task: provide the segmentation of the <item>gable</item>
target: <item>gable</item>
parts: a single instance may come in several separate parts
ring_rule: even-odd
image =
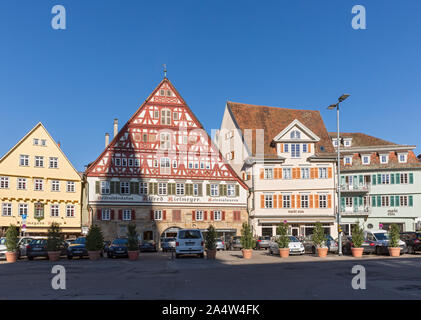
[[[275,141],[284,141],[288,142],[290,141],[313,142],[317,142],[321,139],[316,135],[308,128],[299,121],[295,120],[292,122],[275,137],[272,139]]]

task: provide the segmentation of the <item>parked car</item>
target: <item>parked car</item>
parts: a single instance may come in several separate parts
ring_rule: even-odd
[[[400,233],[400,239],[405,242],[405,243],[407,247],[407,252],[411,254],[415,254],[417,250],[418,251],[421,251],[421,232],[402,232],[404,233]]]
[[[364,235],[364,239],[375,242],[375,253],[378,255],[383,254],[387,254],[390,252],[388,251],[389,245],[389,236],[387,231],[385,230],[365,230],[363,231]],[[407,247],[404,241],[400,240],[399,241],[399,246],[401,250],[400,254],[403,254],[407,252]]]
[[[307,253],[311,253],[315,254],[316,252],[316,247],[313,240],[313,235],[310,235],[303,238],[302,242],[305,248],[305,252]],[[325,235],[326,237],[326,244],[329,250],[328,251],[333,253],[338,251],[338,244],[336,240],[331,236],[329,235]]]
[[[43,239],[34,239],[27,245],[26,250],[26,255],[29,260],[33,260],[36,257],[44,257],[48,259],[47,244],[47,239],[45,238]],[[60,256],[66,256],[67,254],[67,245],[63,240],[60,244]]]
[[[170,238],[163,238],[161,242],[161,247],[163,252],[172,251],[176,250],[175,249],[176,239],[172,237]]]
[[[141,252],[157,252],[157,248],[155,242],[149,241],[143,241],[140,246],[139,248]]]
[[[107,254],[108,258],[114,258],[119,256],[128,257],[128,239],[126,238],[117,238],[112,241],[108,249]]]
[[[0,238],[0,258],[5,259],[5,254],[7,251],[6,242],[6,238]]]
[[[342,251],[344,255],[349,255],[353,254],[351,249],[355,246],[354,245],[352,241],[352,236],[346,236],[343,240],[342,247]],[[364,255],[365,254],[371,254],[375,253],[375,242],[370,240],[365,240],[362,245]]]
[[[230,239],[228,245],[229,250],[241,250],[242,248],[241,240],[241,236],[235,236],[231,238]]]
[[[256,248],[254,249],[258,250],[262,249],[262,248],[267,250],[269,247],[270,242],[271,238],[270,236],[259,236],[256,242]]]
[[[199,255],[202,259],[204,256],[204,241],[202,232],[198,229],[182,229],[178,231],[176,239],[176,248],[175,250],[177,259],[181,255],[192,255],[190,254]]]
[[[111,243],[111,241],[104,241],[103,244],[103,252],[106,253],[108,252],[108,249]]]
[[[294,236],[289,236],[290,241],[288,246],[290,250],[290,254],[300,254],[300,255],[305,253],[305,249],[303,244]],[[277,240],[279,236],[275,236],[270,240],[269,245],[269,252],[271,255],[276,254],[274,255],[279,255],[279,247],[276,241]]]
[[[84,237],[79,237],[70,244],[67,249],[67,257],[70,261],[74,257],[80,257],[78,258],[88,257],[88,252],[86,248],[86,238]]]
[[[221,239],[217,239],[216,242],[216,249],[217,251],[224,250],[226,249],[225,244],[225,242]]]
[[[27,246],[31,241],[35,239],[34,237],[21,237],[18,242],[18,246],[19,250],[18,251],[18,259],[22,257],[26,256]],[[41,237],[37,237],[38,239]]]

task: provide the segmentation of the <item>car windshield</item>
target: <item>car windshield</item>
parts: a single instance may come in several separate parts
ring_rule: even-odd
[[[1,238],[0,241],[0,245],[5,245],[6,241],[6,239],[5,238]]]
[[[216,242],[224,242],[220,239],[217,239]]]
[[[36,239],[32,240],[30,244],[32,245],[36,245],[45,244],[47,240],[45,239]]]
[[[70,243],[74,244],[85,244],[86,242],[86,238],[78,238]]]
[[[127,239],[115,239],[112,243],[115,245],[127,245],[128,241]]]
[[[165,237],[164,242],[170,242],[175,241],[175,238],[166,238]]]
[[[199,239],[201,238],[201,234],[199,230],[181,230],[178,235],[179,239]]]
[[[387,233],[374,233],[374,237],[375,236],[377,240],[388,240],[389,238]]]
[[[294,236],[289,236],[290,242],[299,242],[299,240]]]

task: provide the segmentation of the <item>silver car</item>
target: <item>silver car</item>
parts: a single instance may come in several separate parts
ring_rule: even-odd
[[[217,239],[216,242],[216,249],[217,251],[221,250],[225,250],[225,244],[223,240],[219,239]]]
[[[6,243],[6,238],[0,238],[0,258],[5,258],[5,254],[7,250]]]
[[[163,238],[161,242],[161,247],[163,252],[174,251],[176,246],[176,239],[174,238]]]
[[[300,254],[300,255],[305,253],[305,249],[303,244],[295,237],[293,236],[289,236],[290,241],[288,246],[290,250],[290,254]],[[270,242],[269,248],[269,252],[272,256],[274,254],[279,255],[279,249],[278,245],[276,241],[277,240],[279,236],[275,236]]]

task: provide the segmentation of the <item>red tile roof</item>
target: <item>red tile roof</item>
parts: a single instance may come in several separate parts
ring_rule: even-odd
[[[362,133],[347,133],[341,132],[340,135],[341,138],[352,138],[352,142],[351,147],[356,147],[377,146],[387,146],[398,145],[396,144],[388,141],[375,137]],[[337,138],[337,132],[329,132],[329,136],[332,138]]]

